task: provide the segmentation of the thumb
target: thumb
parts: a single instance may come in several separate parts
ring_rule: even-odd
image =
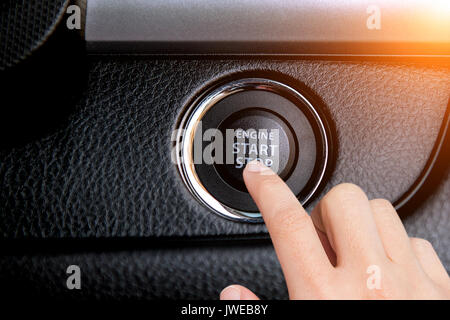
[[[231,285],[222,290],[220,294],[220,300],[260,300],[253,292],[246,288],[242,286],[238,285]]]

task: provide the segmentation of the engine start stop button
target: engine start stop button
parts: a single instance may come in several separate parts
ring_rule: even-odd
[[[242,110],[233,114],[219,125],[219,132],[224,136],[229,138],[224,140],[223,149],[231,155],[223,164],[216,163],[215,166],[217,171],[224,180],[235,188],[244,192],[247,191],[244,183],[242,173],[247,163],[253,160],[259,160],[278,174],[285,180],[293,169],[296,153],[296,142],[292,131],[286,121],[279,115],[264,109],[252,108]]]
[[[329,158],[329,154],[327,131],[319,115],[310,102],[296,90],[282,83],[273,80],[257,78],[246,78],[223,84],[206,92],[193,103],[181,120],[177,146],[177,155],[178,167],[185,183],[194,196],[209,208],[222,216],[236,220],[254,222],[262,221],[260,213],[245,186],[242,175],[243,170],[248,162],[257,159],[279,174],[303,204],[308,201],[317,189],[323,177]]]

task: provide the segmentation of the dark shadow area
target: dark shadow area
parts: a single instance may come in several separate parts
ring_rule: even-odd
[[[87,67],[84,43],[77,32],[67,29],[63,21],[49,40],[24,61],[0,73],[0,82],[2,105],[0,109],[0,149],[3,150],[17,147],[42,137],[53,132],[63,125],[68,117],[74,109],[76,103],[87,84]]]

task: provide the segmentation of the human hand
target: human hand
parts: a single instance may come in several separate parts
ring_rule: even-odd
[[[253,161],[244,169],[244,178],[247,188],[263,216],[284,274],[291,299],[450,299],[450,279],[436,252],[428,241],[416,238],[409,238],[397,213],[389,201],[381,199],[369,200],[364,192],[354,184],[340,184],[329,191],[314,209],[310,217],[306,212],[286,184],[271,170],[259,162]],[[223,300],[255,300],[259,298],[247,288],[237,285],[233,285],[224,289],[219,297]]]

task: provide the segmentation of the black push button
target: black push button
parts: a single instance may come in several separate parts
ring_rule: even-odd
[[[242,110],[233,114],[222,122],[219,127],[220,131],[225,138],[223,150],[230,153],[233,156],[228,157],[229,163],[219,164],[215,164],[216,169],[222,178],[233,187],[241,191],[247,192],[243,179],[242,173],[247,163],[253,160],[259,160],[276,172],[285,180],[291,172],[295,161],[296,147],[296,143],[292,131],[284,120],[278,115],[265,109],[251,108]]]

